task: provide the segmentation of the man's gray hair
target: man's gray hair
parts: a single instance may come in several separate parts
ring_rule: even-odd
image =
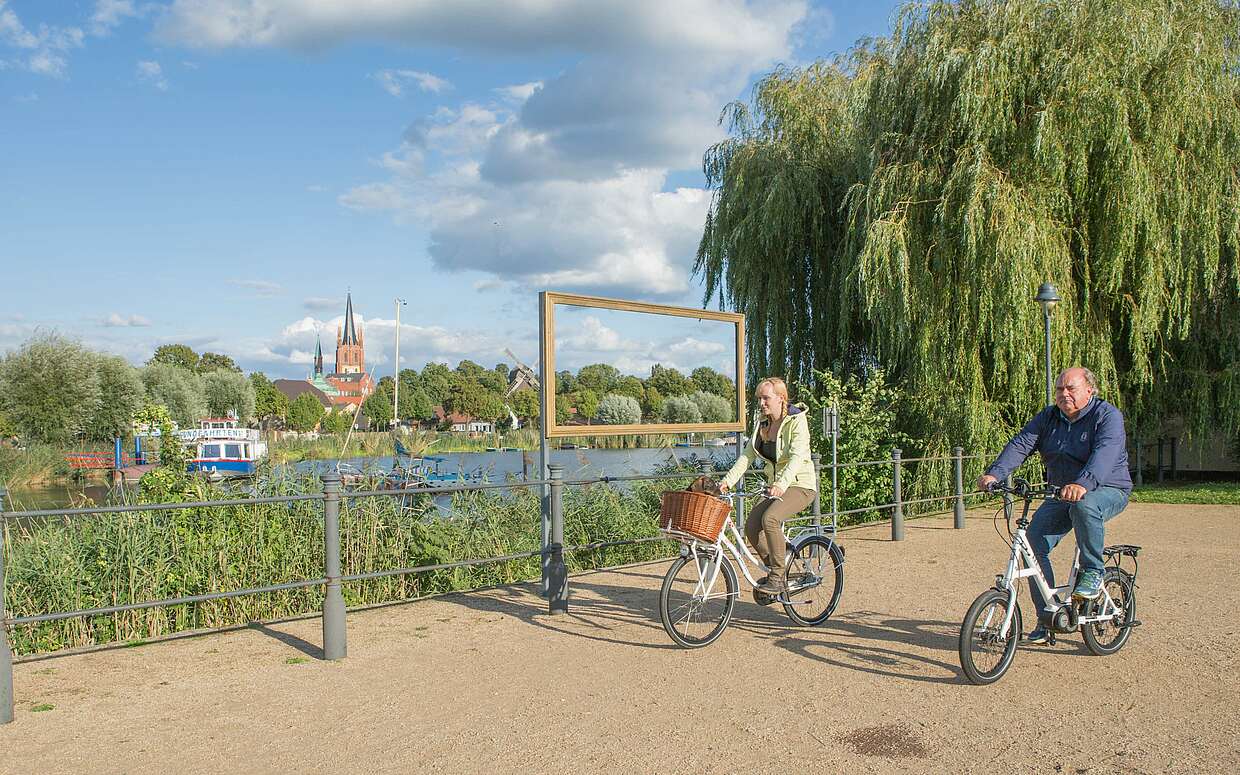
[[[1092,389],[1094,393],[1098,393],[1098,384],[1096,376],[1090,369],[1084,367],[1077,366],[1062,370],[1059,375],[1057,381],[1062,378],[1069,371],[1078,370],[1082,372],[1084,378],[1088,386]]]

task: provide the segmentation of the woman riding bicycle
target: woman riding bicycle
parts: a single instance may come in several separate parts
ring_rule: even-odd
[[[767,498],[753,508],[745,524],[745,536],[769,569],[769,575],[755,589],[772,597],[778,597],[785,591],[786,543],[782,523],[809,505],[817,492],[817,477],[811,456],[807,408],[803,404],[789,405],[788,387],[781,378],[765,378],[757,384],[755,399],[764,418],[756,427],[742,454],[720,482],[720,490],[725,493],[734,487],[758,457],[767,464],[765,470],[768,483]]]

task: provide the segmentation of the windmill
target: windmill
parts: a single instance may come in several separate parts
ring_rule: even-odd
[[[536,371],[523,362],[509,349],[505,347],[504,351],[516,364],[509,386],[504,396],[508,398],[519,389],[528,386],[536,390],[540,390],[540,384]]]

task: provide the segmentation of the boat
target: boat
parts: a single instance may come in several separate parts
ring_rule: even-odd
[[[693,442],[693,438],[694,434],[690,433],[685,436],[683,440],[676,440],[673,445],[674,447],[685,448],[699,446]]]
[[[724,447],[728,446],[730,442],[723,438],[716,437],[714,438],[708,439],[704,442],[705,446],[716,447]]]
[[[253,476],[257,465],[267,454],[267,447],[258,430],[239,427],[237,418],[226,417],[222,418],[202,418],[197,428],[178,430],[175,435],[191,450],[192,457],[187,464],[188,471],[218,474],[225,477]]]

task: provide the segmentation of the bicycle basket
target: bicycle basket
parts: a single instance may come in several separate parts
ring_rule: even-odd
[[[731,511],[731,505],[726,501],[710,495],[682,490],[671,490],[663,493],[661,497],[661,512],[659,524],[662,530],[686,534],[707,542],[716,541]]]

